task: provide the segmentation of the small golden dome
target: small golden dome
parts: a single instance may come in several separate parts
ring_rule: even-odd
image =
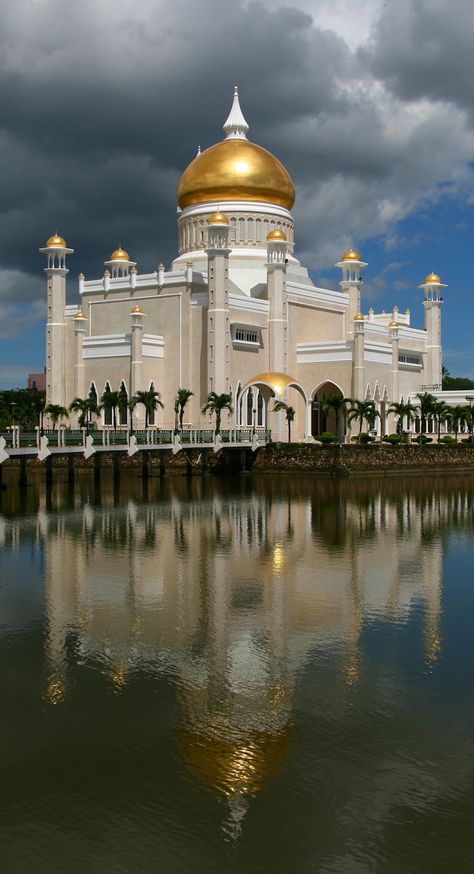
[[[159,266],[158,264],[158,269],[163,269],[163,270],[165,269],[165,265],[164,264],[160,262]]]
[[[181,209],[197,203],[234,200],[241,201],[262,201],[291,209],[294,203],[295,195],[293,183],[287,171],[277,158],[263,148],[245,139],[230,138],[216,144],[195,157],[182,174],[177,191],[177,200]]]
[[[349,249],[345,251],[343,255],[341,260],[344,262],[345,261],[359,261],[361,260],[360,255],[355,249],[351,248],[349,248]]]
[[[434,273],[431,273],[426,276],[424,280],[424,284],[441,284],[441,280],[439,275]]]
[[[83,274],[82,272],[78,275],[78,279],[80,280],[84,280],[85,278],[84,272]]]
[[[87,318],[83,311],[81,310],[80,310],[75,314],[74,318],[77,319],[85,319]]]
[[[286,241],[287,239],[286,235],[280,228],[276,228],[268,233],[267,237],[267,241]]]
[[[229,219],[222,211],[217,211],[211,214],[207,220],[208,225],[229,225]]]
[[[46,243],[46,247],[67,248],[66,240],[60,236],[55,234],[48,238]]]
[[[110,276],[110,272],[107,268],[104,272],[104,277],[108,277]]]
[[[360,312],[358,312],[354,317],[354,321],[364,321],[364,317],[362,313]]]
[[[137,305],[132,309],[132,314],[142,314],[143,312],[141,308]]]
[[[111,261],[129,261],[129,254],[120,247],[113,252],[110,258]]]
[[[391,320],[388,325],[389,328],[397,328],[399,327],[399,323],[395,320]]]

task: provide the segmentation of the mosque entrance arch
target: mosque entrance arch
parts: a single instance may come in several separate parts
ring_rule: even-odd
[[[345,434],[345,426],[344,417],[341,412],[337,412],[336,408],[326,408],[326,402],[332,398],[337,398],[341,399],[345,396],[342,390],[337,384],[327,380],[314,390],[312,397],[311,410],[311,430],[312,436],[317,438],[321,434],[327,432],[334,434],[339,438],[343,438]]]

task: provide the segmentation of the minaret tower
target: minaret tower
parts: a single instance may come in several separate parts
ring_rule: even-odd
[[[208,289],[209,293],[208,312],[208,392],[213,391],[218,394],[229,393],[230,359],[230,329],[228,287],[229,251],[228,246],[229,220],[226,215],[218,210],[208,218],[208,247],[206,251],[208,262]]]
[[[441,337],[441,305],[443,301],[441,294],[441,289],[447,287],[441,280],[439,274],[431,273],[425,277],[424,282],[418,287],[424,290],[425,330],[427,335],[426,342],[426,384],[432,387],[441,389],[442,383],[442,360]]]
[[[340,283],[342,290],[348,295],[349,301],[349,307],[347,315],[346,328],[346,333],[348,338],[353,337],[354,320],[361,309],[361,303],[360,290],[363,282],[360,274],[362,268],[367,266],[367,262],[362,262],[359,254],[354,248],[350,248],[344,252],[341,261],[334,266],[341,268],[342,272],[342,280]]]
[[[47,266],[45,270],[47,278],[47,315],[46,338],[46,403],[58,404],[66,406],[66,386],[65,382],[66,366],[66,330],[65,315],[66,293],[66,276],[69,271],[66,267],[66,256],[73,253],[73,249],[67,247],[66,240],[55,233],[39,251],[47,255]]]
[[[267,286],[270,311],[269,316],[269,371],[288,373],[288,314],[286,284],[286,263],[287,241],[286,235],[282,230],[277,228],[270,232],[267,236]]]

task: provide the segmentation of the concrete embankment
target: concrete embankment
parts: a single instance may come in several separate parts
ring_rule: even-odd
[[[252,468],[254,472],[271,473],[285,473],[290,472],[349,475],[353,474],[376,473],[388,474],[412,471],[435,471],[442,472],[466,470],[474,472],[474,448],[469,446],[449,446],[433,444],[421,447],[413,445],[392,446],[385,444],[375,444],[364,446],[344,445],[340,447],[332,446],[320,446],[309,444],[271,444],[259,450]]]

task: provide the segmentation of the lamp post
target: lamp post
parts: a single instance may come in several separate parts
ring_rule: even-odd
[[[469,417],[469,438],[472,443],[473,437],[473,412],[472,403],[474,400],[474,395],[469,395],[465,398],[469,403],[470,414]]]
[[[256,433],[256,415],[257,411],[256,408],[253,408],[252,413],[253,428],[252,429],[252,436],[254,437]]]

